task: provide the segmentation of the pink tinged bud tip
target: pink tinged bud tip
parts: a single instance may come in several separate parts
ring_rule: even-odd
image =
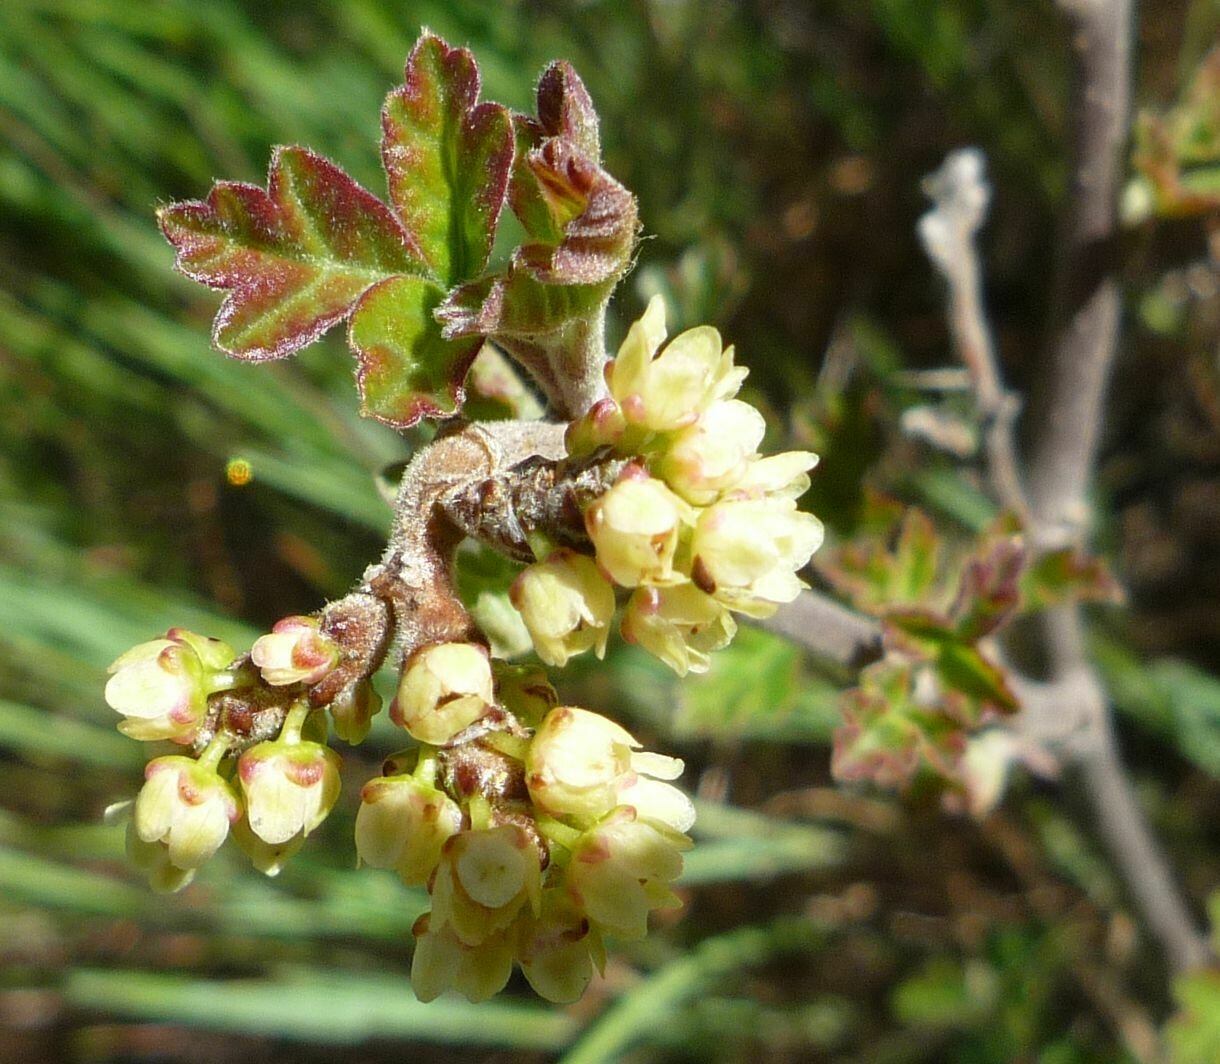
[[[288,617],[276,622],[271,633],[256,639],[251,651],[251,660],[259,668],[265,682],[273,686],[282,686],[295,683],[316,684],[338,664],[341,656],[339,649],[332,641],[320,632],[318,619],[306,617]]]

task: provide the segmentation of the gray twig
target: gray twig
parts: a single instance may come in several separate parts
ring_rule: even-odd
[[[958,354],[968,371],[975,392],[978,409],[984,421],[984,437],[992,486],[1001,504],[1028,522],[1029,509],[1021,476],[1013,425],[1021,407],[1017,396],[1005,389],[982,296],[982,273],[975,241],[986,215],[991,192],[984,175],[984,155],[976,148],[966,148],[950,153],[939,170],[925,178],[924,188],[935,206],[919,219],[918,230],[923,246],[947,285],[949,323]]]

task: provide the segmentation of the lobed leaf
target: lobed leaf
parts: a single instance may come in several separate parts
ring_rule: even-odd
[[[303,147],[278,147],[273,151],[266,190],[246,183],[216,182],[206,200],[174,204],[157,212],[162,231],[177,251],[176,266],[190,278],[228,293],[214,321],[214,343],[225,352],[254,362],[285,357],[310,343],[348,315],[368,287],[397,274],[420,274],[426,268],[417,245],[390,210],[338,167]]]
[[[480,347],[480,340],[445,341],[434,315],[445,294],[432,280],[402,275],[384,280],[364,293],[353,313],[349,329],[349,343],[358,358],[357,381],[363,413],[392,425],[409,426],[424,417],[446,417],[455,414],[465,396],[461,384]]]
[[[862,671],[860,686],[845,692],[841,702],[844,723],[835,733],[832,751],[831,773],[841,781],[868,780],[883,788],[908,789],[923,772],[955,786],[961,783],[961,760],[966,748],[966,736],[958,720],[934,706],[922,705],[914,695],[915,672],[909,665],[880,662]]]
[[[596,115],[583,84],[567,64],[555,64],[544,74],[538,89],[538,118],[515,117],[516,157],[507,196],[532,241],[516,249],[505,272],[456,288],[438,311],[446,339],[483,335],[495,341],[535,376],[561,414],[577,414],[601,372],[600,322],[613,288],[630,266],[639,225],[635,197],[600,166]]]
[[[1020,582],[1023,608],[1029,610],[1042,609],[1069,601],[1114,602],[1122,600],[1121,590],[1105,561],[1098,557],[1089,555],[1074,546],[1045,553],[1034,559],[1022,574]]]
[[[382,114],[382,157],[389,184],[390,199],[399,217],[414,237],[434,277],[448,287],[477,276],[487,265],[507,190],[514,149],[512,122],[507,108],[491,102],[478,103],[480,80],[477,65],[469,50],[450,47],[438,37],[424,33],[407,59],[404,84],[387,97]]]

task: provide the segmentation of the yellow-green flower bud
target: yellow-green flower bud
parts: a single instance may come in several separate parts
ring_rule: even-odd
[[[517,578],[510,589],[510,600],[519,611],[539,656],[546,664],[562,668],[572,656],[593,648],[599,658],[603,656],[615,607],[614,591],[593,560],[568,549],[555,550],[544,561],[528,566]]]
[[[709,653],[729,645],[736,632],[737,625],[726,607],[690,583],[667,588],[639,588],[632,595],[624,612],[621,628],[624,639],[640,646],[664,662],[680,676],[706,672],[710,664]]]
[[[495,701],[490,660],[486,648],[472,643],[442,643],[428,646],[416,651],[405,664],[396,696],[390,708],[391,719],[421,742],[440,745],[480,718]]]
[[[219,776],[212,766],[181,756],[168,756],[155,759],[148,764],[145,773],[146,780],[134,804],[133,821],[137,835],[144,843],[159,844],[165,848],[167,858],[174,867],[184,870],[197,869],[214,854],[228,834],[230,827],[241,815],[241,803],[232,785]]]
[[[565,446],[569,455],[577,456],[590,454],[600,447],[617,445],[623,438],[627,426],[621,410],[612,399],[604,398],[594,403],[585,414],[570,423],[565,433]]]
[[[674,571],[673,564],[683,518],[690,510],[662,481],[648,477],[642,467],[631,465],[613,486],[590,506],[585,514],[586,528],[595,547],[598,563],[614,582],[622,586],[659,585],[680,582],[683,578]]]
[[[462,811],[444,792],[408,774],[370,780],[361,791],[361,805],[355,822],[355,840],[360,859],[375,868],[393,868],[406,885],[425,885],[438,865],[443,845],[462,828]]]
[[[329,708],[334,725],[335,733],[338,738],[352,745],[360,744],[368,736],[373,718],[382,708],[382,699],[369,681],[360,681],[348,687],[330,703]]]
[[[495,685],[499,702],[524,725],[531,728],[536,727],[550,710],[558,704],[558,695],[549,681],[545,670],[536,665],[511,665],[497,660],[494,664]]]
[[[248,823],[254,834],[273,846],[287,842],[298,835],[307,836],[323,822],[333,807],[340,791],[340,757],[327,747],[317,742],[281,740],[259,743],[242,755],[238,765],[238,773],[246,801]]]
[[[335,667],[341,656],[339,647],[319,631],[319,621],[315,618],[300,616],[282,618],[273,627],[272,632],[257,639],[251,650],[251,660],[260,670],[264,681],[271,686],[282,686],[295,683],[316,684]]]

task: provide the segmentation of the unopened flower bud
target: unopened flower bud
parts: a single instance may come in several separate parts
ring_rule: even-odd
[[[539,656],[546,664],[562,668],[572,656],[593,648],[600,659],[604,653],[615,606],[614,590],[592,559],[567,549],[555,551],[543,561],[528,566],[515,580],[510,591],[510,599],[520,613]]]
[[[708,508],[700,515],[692,543],[692,578],[698,587],[731,607],[753,615],[765,616],[774,611],[774,604],[793,601],[804,585],[794,572],[806,564],[823,539],[823,527],[816,517],[796,510],[793,500],[771,498],[723,501]]]
[[[654,470],[672,488],[690,503],[707,505],[715,501],[721,492],[733,486],[746,470],[748,461],[753,456],[765,433],[765,421],[757,409],[739,400],[713,402],[695,423],[679,431],[654,466]]]
[[[642,584],[657,585],[678,582],[682,578],[674,573],[673,562],[683,518],[689,509],[662,481],[649,477],[639,466],[630,466],[617,482],[588,508],[585,515],[586,527],[596,550],[598,564],[619,586],[634,587]]]
[[[340,648],[320,631],[318,618],[294,616],[281,619],[273,627],[272,632],[257,639],[251,650],[251,660],[260,670],[264,681],[271,686],[282,686],[295,683],[316,684],[335,667],[341,656]]]
[[[661,821],[683,832],[694,822],[694,810],[689,798],[677,788],[659,780],[676,779],[684,766],[679,759],[638,751],[640,744],[626,730],[609,719],[577,707],[558,707],[547,716],[533,738],[526,759],[526,779],[532,801],[543,811],[557,817],[569,816],[587,820],[601,817],[617,806],[631,803],[641,815]]]
[[[424,885],[436,869],[444,843],[462,828],[462,811],[447,795],[424,781],[406,774],[370,780],[361,791],[361,806],[355,822],[355,841],[361,860],[376,868],[393,868],[406,885]]]
[[[361,681],[347,687],[329,705],[336,737],[354,746],[364,741],[370,731],[372,719],[382,708],[382,699],[369,681]]]
[[[105,688],[106,703],[127,718],[119,724],[119,730],[136,739],[147,741],[166,739],[185,744],[191,741],[206,713],[207,696],[222,685],[222,674],[234,658],[233,650],[225,644],[182,629],[171,629],[164,638],[140,644],[120,656],[108,669],[112,675]]]
[[[512,665],[498,661],[494,663],[495,687],[500,704],[528,728],[536,727],[550,710],[558,704],[558,695],[549,681],[545,670],[536,665]]]
[[[168,756],[155,759],[148,764],[145,773],[146,780],[135,802],[133,816],[136,833],[143,842],[163,845],[170,864],[182,870],[197,869],[214,854],[226,837],[232,823],[241,816],[241,803],[232,785],[218,775],[213,766],[186,757]]]
[[[246,797],[247,816],[251,830],[264,842],[274,845],[282,844],[298,835],[308,835],[324,821],[334,805],[340,792],[339,756],[327,747],[316,742],[279,739],[258,744],[241,756],[237,771]]]
[[[489,655],[484,647],[469,643],[444,643],[427,646],[415,652],[405,664],[396,697],[391,706],[391,718],[419,741],[436,745],[442,744],[481,717],[495,700]]]
[[[600,447],[617,445],[623,438],[627,427],[622,412],[613,399],[605,398],[594,403],[585,414],[570,423],[565,433],[565,446],[568,454],[574,456],[591,454]]]
[[[737,625],[726,607],[690,583],[667,588],[639,588],[632,595],[624,612],[621,628],[624,639],[640,646],[664,662],[679,675],[706,672],[710,664],[709,654],[729,644],[736,632]]]

